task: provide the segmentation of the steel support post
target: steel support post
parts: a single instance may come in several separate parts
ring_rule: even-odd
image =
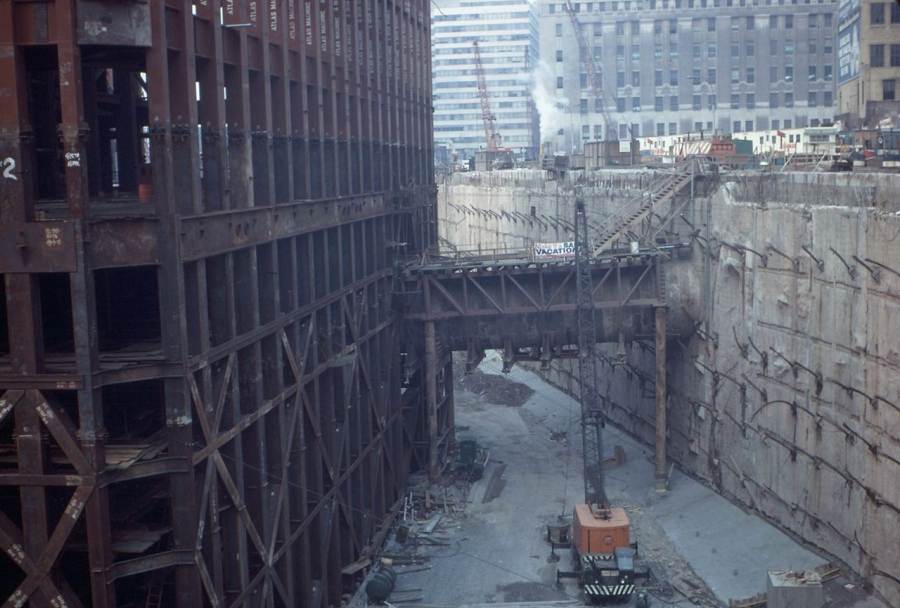
[[[425,374],[426,404],[429,458],[428,466],[429,470],[429,478],[433,480],[438,477],[440,468],[438,463],[439,447],[438,419],[437,404],[437,373],[438,367],[435,325],[434,321],[426,321],[424,325],[425,329]]]
[[[655,310],[656,338],[655,350],[656,362],[655,395],[656,399],[656,425],[655,466],[656,488],[658,492],[666,492],[668,479],[666,454],[667,432],[667,395],[666,342],[667,308],[658,306]]]

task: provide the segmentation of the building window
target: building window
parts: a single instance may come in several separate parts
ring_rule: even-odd
[[[559,62],[563,62],[563,51],[561,50],[557,50],[556,53],[556,61]]]
[[[600,46],[595,46],[592,51],[593,57],[594,59],[598,61],[602,59],[602,47]]]
[[[813,29],[818,27],[818,14],[813,14],[808,15],[809,28]]]
[[[624,45],[617,45],[616,48],[616,57],[619,58],[624,58]]]
[[[755,68],[751,67],[747,67],[749,68],[746,68],[746,82],[749,83],[755,83]]]
[[[793,15],[788,14],[784,16],[785,20],[785,29],[793,29]]]
[[[625,111],[625,99],[623,98],[617,98],[616,101],[616,106],[617,112],[621,112],[620,113]]]
[[[808,95],[808,101],[807,103],[808,107],[816,107],[818,102],[817,97],[817,93],[815,92],[809,92]]]
[[[829,57],[833,55],[833,46],[826,43],[823,47],[823,52],[825,56],[829,56]]]
[[[885,13],[884,11],[885,3],[877,2],[879,3],[872,3],[870,6],[870,24],[885,24]]]
[[[583,125],[582,128],[582,136],[584,140],[590,139],[589,138],[589,133],[590,129],[589,125]]]
[[[555,26],[555,31],[556,37],[562,37],[562,24],[558,22]]]
[[[826,13],[823,15],[824,27],[827,28],[831,28],[833,24],[832,18],[832,13]]]
[[[747,43],[746,46],[746,55],[749,57],[753,57],[755,54],[755,45],[752,43]]]
[[[669,135],[673,135],[677,134],[677,124],[674,122],[670,122],[668,125],[668,131]]]
[[[735,43],[731,45],[731,56],[732,58],[736,58],[740,56],[740,50],[739,45]]]
[[[896,100],[896,81],[893,79],[886,79],[882,81],[883,95],[883,100]]]
[[[817,66],[811,64],[808,68],[808,80],[811,81],[815,81],[817,78]]]
[[[669,56],[672,58],[676,58],[678,55],[678,46],[676,42],[671,42],[670,45],[669,52]]]
[[[673,34],[677,33],[677,20],[673,19],[669,21],[669,34]]]
[[[717,78],[717,72],[715,68],[710,68],[707,72],[707,82],[710,84],[716,84]]]
[[[633,123],[632,122],[630,132],[631,130],[631,137],[634,138],[638,138],[640,135],[640,128],[638,123]]]
[[[679,109],[679,99],[677,95],[675,96],[671,96],[670,99],[670,110],[673,111],[678,111]]]
[[[746,19],[746,29],[749,30],[754,30],[755,28],[755,17],[749,15]]]
[[[586,99],[580,99],[579,102],[579,110],[581,114],[587,114],[588,112],[588,100]]]
[[[730,106],[732,109],[736,109],[740,108],[740,95],[736,94],[732,94],[731,97],[731,106]]]
[[[794,97],[793,93],[785,93],[784,102],[784,106],[788,108],[794,107],[794,103],[793,99]]]
[[[663,25],[661,20],[655,20],[653,24],[654,33],[658,34],[662,33],[662,29]]]
[[[618,87],[620,88],[625,86],[625,73],[620,71],[619,73],[618,71],[616,76],[617,78],[616,82]]]
[[[619,139],[622,140],[627,140],[628,138],[628,128],[626,124],[620,124],[618,125],[619,131]]]
[[[698,121],[694,123],[694,130],[699,132],[700,131],[703,129],[703,123],[699,121]]]
[[[557,77],[556,81],[556,85],[557,89],[560,89],[564,88],[563,77]]]
[[[623,21],[618,21],[620,22],[616,22],[615,29],[616,36],[617,35],[624,35],[625,31],[625,22]]]
[[[717,46],[715,45],[709,45],[707,48],[707,54],[708,58],[715,58],[717,55]]]
[[[739,30],[740,19],[741,18],[736,16],[732,16],[730,20],[730,26],[732,31],[735,31]]]
[[[737,84],[740,80],[740,68],[732,68],[730,72],[730,82],[733,84]]]
[[[701,84],[701,73],[699,68],[693,68],[692,71],[692,84],[697,85]]]
[[[701,101],[701,96],[699,95],[693,95],[692,100],[692,109],[695,110],[700,110],[702,102]]]
[[[700,44],[693,44],[692,49],[692,56],[695,58],[701,58],[701,53],[702,49]]]
[[[634,35],[638,35],[640,31],[640,25],[639,21],[631,21],[630,24],[630,29],[632,34]]]
[[[656,136],[664,136],[665,134],[665,123],[656,123]]]
[[[772,29],[777,29],[778,25],[778,16],[776,15],[770,15],[769,18],[769,28]]]
[[[885,44],[870,44],[870,66],[874,68],[877,67],[884,67],[885,63],[884,61],[885,57],[884,54],[885,48]]]
[[[593,33],[594,37],[601,37],[602,33],[602,23],[594,23],[593,26]]]
[[[769,103],[769,108],[778,108],[779,104],[779,100],[778,95],[777,93],[772,93],[770,94]]]
[[[549,6],[549,13],[551,14],[555,14],[555,6],[552,2]]]
[[[770,39],[770,55],[775,56],[779,54],[779,41],[774,39]]]
[[[716,19],[714,18],[708,18],[707,21],[707,31],[711,32],[716,30]]]
[[[587,74],[581,73],[579,76],[579,84],[581,89],[586,89],[588,84],[588,81]]]
[[[663,82],[662,70],[655,70],[654,75],[654,82],[655,86],[662,86]]]
[[[747,120],[745,121],[744,130],[748,132],[749,132],[753,130],[753,121],[751,120]]]
[[[808,49],[808,54],[813,55],[817,54],[817,46],[816,42],[809,42]]]
[[[602,138],[602,126],[600,125],[594,125],[594,139],[597,140],[601,140]]]
[[[826,81],[831,81],[833,76],[833,70],[832,65],[824,65],[823,68],[823,79]]]
[[[774,66],[770,66],[769,76],[769,80],[772,84],[778,81],[778,68]]]
[[[900,44],[890,44],[890,63],[891,67],[900,67]]]
[[[825,91],[823,95],[823,105],[826,107],[831,107],[833,104],[833,93],[830,91]]]
[[[702,19],[698,17],[694,17],[692,20],[691,26],[692,30],[699,31],[702,27]]]
[[[640,72],[638,71],[633,71],[631,75],[631,85],[637,87],[641,86],[640,85]]]
[[[663,110],[663,97],[659,96],[656,96],[654,102],[654,110],[658,112],[664,111]]]
[[[780,121],[774,118],[771,122],[772,129],[777,130],[778,130],[780,125]],[[774,135],[772,141],[774,142]]]
[[[599,97],[595,99],[595,106],[594,111],[599,113],[603,112],[604,108],[604,105],[603,98]]]
[[[670,75],[669,84],[672,86],[677,86],[678,84],[678,71],[676,70],[670,70]]]
[[[890,19],[891,23],[900,23],[900,5],[896,1],[891,4]]]
[[[786,41],[785,44],[785,54],[788,55],[793,55],[794,53],[794,45],[792,41]]]
[[[733,132],[735,133],[740,132],[741,128],[741,122],[739,121],[734,121],[733,124]]]
[[[661,59],[662,55],[662,46],[658,44],[654,46],[654,58],[657,59]]]
[[[640,59],[640,46],[637,44],[632,44],[631,49],[631,59],[636,61]]]
[[[786,66],[785,69],[785,76],[784,78],[785,82],[793,82],[794,78],[794,71],[792,66]]]
[[[792,127],[792,120],[788,119],[785,119],[784,122],[784,129],[791,129]]]

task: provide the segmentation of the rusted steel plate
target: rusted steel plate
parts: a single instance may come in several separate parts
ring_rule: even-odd
[[[29,222],[25,223],[13,222],[0,225],[0,273],[30,273],[75,272],[75,243],[74,224],[70,222],[55,221],[53,222]]]

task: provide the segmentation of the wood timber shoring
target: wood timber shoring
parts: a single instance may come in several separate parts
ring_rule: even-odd
[[[394,262],[436,243],[431,132],[430,6],[427,0],[221,0],[124,2],[96,0],[0,1],[0,296],[0,538],[0,593],[8,605],[143,606],[157,594],[166,606],[336,606],[350,582],[340,571],[362,554],[402,492],[411,469],[430,469],[422,347],[409,348],[392,303]],[[130,292],[158,294],[157,333],[112,347],[100,339],[102,320],[121,312]],[[443,355],[438,388],[442,404],[452,401],[450,357]],[[443,405],[441,454],[446,448],[453,413]],[[125,276],[142,277],[140,285],[114,282]],[[69,297],[58,303],[59,286],[67,286]]]

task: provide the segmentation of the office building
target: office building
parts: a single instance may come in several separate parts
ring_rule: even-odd
[[[432,3],[432,60],[434,112],[434,133],[436,146],[446,146],[462,159],[474,156],[475,151],[486,147],[486,135],[478,87],[475,56],[473,42],[478,42],[491,109],[502,146],[511,148],[518,156],[533,157],[539,144],[537,115],[532,98],[533,80],[531,74],[538,57],[538,23],[536,6],[527,0],[438,0]]]
[[[849,127],[877,126],[880,121],[900,113],[900,5],[896,2],[865,0],[846,0],[841,2],[837,20],[838,98],[839,115]]]
[[[834,114],[835,43],[834,34],[836,2],[826,0],[634,0],[572,3],[597,69],[597,78],[604,100],[596,99],[590,90],[585,62],[581,60],[578,39],[563,1],[543,0],[540,5],[542,60],[553,67],[543,76],[556,91],[556,104],[567,115],[554,133],[557,147],[577,148],[586,140],[652,136],[715,131],[726,134],[757,130],[815,126],[830,121]],[[605,102],[609,124],[602,111]]]

